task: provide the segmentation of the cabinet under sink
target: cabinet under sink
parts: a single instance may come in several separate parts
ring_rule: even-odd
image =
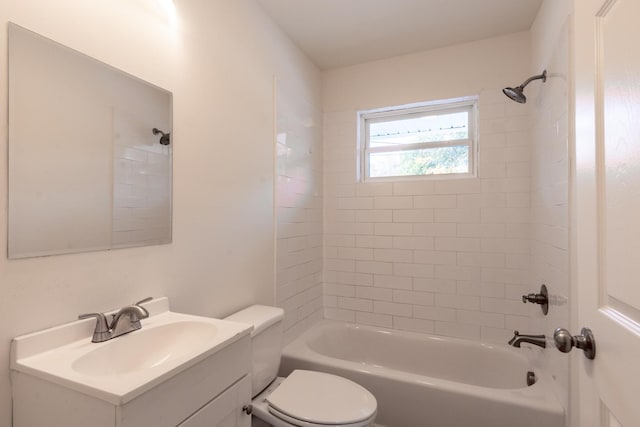
[[[81,321],[16,338],[12,341],[11,364],[14,427],[32,427],[44,425],[63,425],[67,427],[91,427],[225,426],[250,426],[252,418],[241,409],[251,401],[250,371],[250,328],[243,324],[170,312],[166,297],[146,305],[151,315],[142,329],[105,343],[91,344],[91,322]],[[132,361],[125,363],[128,351]],[[210,327],[212,331],[194,331]]]

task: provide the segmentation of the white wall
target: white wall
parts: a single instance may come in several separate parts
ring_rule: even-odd
[[[529,120],[527,107],[508,100],[501,92],[501,88],[520,83],[530,72],[529,32],[510,35],[324,72],[325,246],[325,313],[327,317],[402,329],[414,330],[504,343],[516,329],[528,330],[534,307],[522,304],[521,295],[529,291]],[[356,178],[356,111],[361,110],[473,95],[480,95],[479,178],[459,180],[430,180],[390,183],[357,183]]]
[[[276,127],[277,189],[276,193],[277,215],[277,244],[276,303],[285,309],[284,329],[285,333],[285,342],[289,342],[315,322],[323,317],[322,304],[322,267],[323,263],[322,232],[322,138],[321,85],[312,88],[298,87],[290,81],[279,80],[277,84],[276,99]]]
[[[3,29],[0,33],[0,69],[7,69],[6,19],[12,21],[173,92],[174,96],[173,137],[174,160],[173,243],[169,245],[10,261],[6,260],[6,173],[0,173],[0,347],[0,418],[0,425],[9,427],[11,415],[8,361],[10,340],[13,336],[74,320],[79,313],[109,310],[148,296],[169,295],[174,310],[203,315],[223,316],[252,303],[274,303],[274,124],[273,75],[301,87],[318,88],[320,73],[271,22],[253,0],[177,0],[177,27],[172,26],[154,0],[63,0],[52,2],[41,0],[0,0]],[[0,121],[0,163],[6,168],[7,132],[5,121]],[[6,117],[6,85],[0,85],[0,117]]]
[[[569,408],[569,356],[554,349],[553,334],[556,327],[570,328],[569,298],[570,294],[569,265],[569,96],[570,85],[569,46],[571,0],[553,1],[547,0],[543,4],[531,30],[532,66],[529,74],[539,74],[546,68],[548,75],[546,83],[536,82],[527,88],[532,108],[531,155],[531,244],[532,261],[531,268],[531,289],[536,291],[543,283],[547,285],[550,295],[549,314],[545,316],[538,310],[534,313],[533,332],[547,334],[548,346],[545,350],[536,350],[539,355],[538,363],[548,372],[552,374],[555,391],[565,408]]]

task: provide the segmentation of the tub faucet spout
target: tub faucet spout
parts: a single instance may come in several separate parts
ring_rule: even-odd
[[[514,337],[510,340],[509,340],[508,344],[514,347],[520,348],[522,342],[529,343],[546,349],[546,340],[545,335],[529,335],[521,334],[516,330],[514,333]]]

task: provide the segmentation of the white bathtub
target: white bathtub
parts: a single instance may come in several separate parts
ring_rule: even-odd
[[[527,372],[533,370],[524,355],[529,350],[443,337],[328,321],[322,321],[284,348],[280,374],[287,375],[296,368],[328,372],[349,378],[370,390],[378,400],[378,415],[375,425],[396,427],[565,427],[564,410],[551,391],[548,377],[543,372],[536,372],[537,382],[531,386],[526,385]]]

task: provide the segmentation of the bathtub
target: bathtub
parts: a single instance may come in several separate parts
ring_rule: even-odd
[[[307,369],[331,373],[348,378],[362,385],[374,394],[378,402],[377,426],[392,427],[565,427],[564,410],[551,390],[549,377],[542,372],[535,372],[536,383],[527,387],[527,372],[533,370],[525,355],[530,349],[513,349],[507,346],[493,345],[470,341],[324,320],[317,324],[283,349],[280,374],[285,376],[295,369]]]

